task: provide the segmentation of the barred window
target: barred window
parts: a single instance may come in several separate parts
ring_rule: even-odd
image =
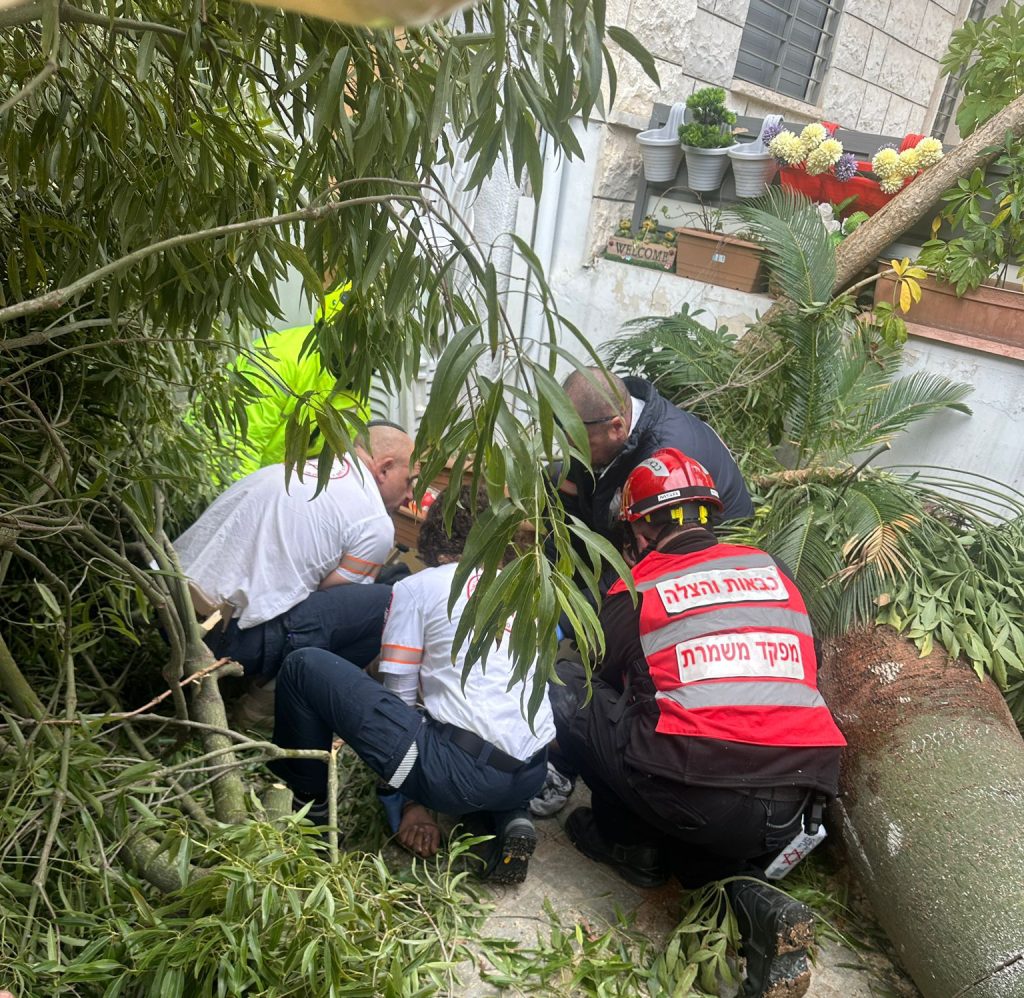
[[[735,73],[736,77],[811,104],[816,103],[825,73],[842,0],[751,0],[740,46]]]
[[[947,76],[945,86],[937,108],[936,115],[931,134],[941,140],[945,140],[959,103],[962,73],[955,76]],[[973,0],[965,21],[979,22],[984,17],[987,5],[986,0]]]

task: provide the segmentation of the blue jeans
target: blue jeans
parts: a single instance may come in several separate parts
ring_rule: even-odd
[[[390,604],[391,586],[376,584],[345,584],[314,592],[289,610],[265,623],[241,630],[233,619],[224,628],[217,626],[203,639],[215,656],[231,658],[241,663],[246,675],[270,678],[277,673],[285,657],[292,651],[311,647],[327,649],[365,668],[379,653],[387,608]]]
[[[509,811],[521,808],[541,789],[546,773],[546,754],[541,752],[514,772],[506,772],[488,763],[491,747],[487,743],[476,756],[450,742],[451,729],[406,704],[350,662],[322,649],[309,648],[289,653],[277,677],[274,740],[280,747],[328,749],[336,732],[382,780],[389,781],[415,741],[419,756],[400,788],[405,796],[434,810],[455,816],[475,811]],[[302,797],[322,799],[326,793],[326,765],[314,760],[282,759],[271,762],[269,767]]]

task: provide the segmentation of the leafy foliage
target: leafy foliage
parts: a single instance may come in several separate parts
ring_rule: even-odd
[[[686,107],[691,117],[690,122],[680,126],[678,133],[681,144],[688,147],[707,149],[725,148],[736,144],[730,127],[736,122],[736,114],[725,107],[725,91],[719,87],[706,87],[696,91],[687,98]]]
[[[963,97],[956,114],[956,121],[962,136],[966,137],[1024,91],[1024,8],[1013,0],[1000,6],[997,12],[979,21],[966,20],[951,36],[948,50],[941,63],[943,72],[959,78]]]
[[[566,602],[592,649],[599,633],[593,611],[564,583],[577,566],[568,538],[583,528],[563,519],[542,475],[542,463],[586,437],[552,377],[559,316],[549,311],[549,341],[526,353],[501,310],[494,248],[476,245],[447,204],[437,178],[461,143],[473,163],[468,185],[475,188],[500,163],[542,188],[542,140],[571,156],[581,152],[570,119],[587,121],[616,80],[606,38],[653,66],[629,32],[607,27],[602,2],[487,2],[444,23],[395,32],[347,27],[223,0],[130,0],[116,8],[85,0],[80,4],[28,4],[0,11],[4,42],[0,81],[0,587],[6,614],[0,638],[0,693],[12,714],[0,741],[7,793],[1,854],[5,921],[1,962],[43,994],[75,964],[83,994],[124,966],[123,993],[219,993],[272,989],[270,966],[297,990],[304,955],[289,932],[270,939],[261,965],[242,908],[274,937],[293,901],[276,889],[265,913],[261,891],[294,874],[318,926],[315,989],[324,985],[324,959],[349,974],[373,932],[348,945],[323,912],[374,871],[355,862],[333,871],[310,849],[292,851],[267,831],[230,829],[258,810],[247,793],[252,764],[273,750],[231,732],[207,653],[170,542],[214,493],[222,459],[200,429],[234,425],[260,388],[228,363],[260,332],[279,323],[278,286],[287,275],[301,277],[308,302],[351,281],[345,311],[316,327],[315,346],[340,389],[367,398],[372,385],[391,390],[416,375],[425,356],[441,353],[436,390],[418,440],[426,470],[474,460],[503,517],[501,532],[473,538],[482,562],[514,535],[524,556],[514,582],[523,620],[510,637],[520,664],[542,649],[550,665],[556,609]],[[351,448],[352,419],[300,396],[288,424],[287,460],[301,461],[314,427],[329,444],[317,473],[326,482],[332,453]],[[380,969],[382,993],[399,988],[387,976],[407,970],[428,990],[446,971],[422,929]],[[232,917],[231,970],[216,949],[191,954],[187,923]],[[550,512],[556,522],[557,572],[539,555],[543,532],[518,530]],[[205,863],[224,864],[203,892],[180,886]],[[550,298],[535,257],[520,243],[542,305]],[[262,869],[246,853],[263,834],[272,845]],[[477,588],[478,601],[502,602],[492,573]],[[397,891],[394,909],[413,902],[380,872],[377,888]],[[152,699],[134,722],[116,712]],[[532,614],[550,626],[550,636],[526,625]],[[474,648],[488,647],[494,632],[474,634]],[[171,712],[154,694],[168,687]]]
[[[635,319],[623,326],[623,334],[605,347],[608,364],[628,373],[639,373],[650,379],[662,394],[709,422],[728,443],[748,472],[770,471],[777,466],[771,448],[781,440],[782,413],[777,401],[783,385],[780,370],[785,351],[778,340],[757,337],[737,338],[724,325],[712,330],[701,321],[702,310],[692,310],[685,302],[677,314],[665,317],[654,316]]]
[[[933,238],[923,244],[918,263],[932,269],[939,277],[953,285],[958,296],[976,288],[996,274],[1000,283],[1005,283],[1011,266],[1016,268],[1024,264],[1024,143],[1008,139],[995,164],[991,182],[987,182],[984,170],[978,168],[941,197],[945,206],[933,225]],[[934,238],[943,221],[953,229],[949,239]]]
[[[647,995],[651,998],[714,998],[723,984],[736,984],[728,957],[735,954],[738,941],[738,928],[722,883],[712,883],[702,890],[684,893],[681,920],[664,945],[653,946],[649,940],[631,930],[628,920],[620,916],[616,924],[602,929],[583,921],[566,927],[549,903],[545,905],[550,925],[545,939],[539,932],[536,946],[525,947],[504,939],[484,939],[480,944],[482,955],[492,967],[483,971],[484,980],[499,987],[514,986],[530,994],[546,996],[576,995],[609,998]]]

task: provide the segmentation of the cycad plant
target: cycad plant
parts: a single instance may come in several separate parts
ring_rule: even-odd
[[[779,306],[741,338],[703,326],[687,308],[674,317],[637,319],[608,351],[612,365],[646,375],[670,398],[711,421],[734,451],[759,500],[755,522],[738,529],[739,539],[770,549],[793,569],[821,635],[833,635],[880,620],[902,630],[923,649],[938,641],[954,657],[961,654],[1018,696],[1024,673],[1024,568],[1019,557],[1024,500],[996,483],[965,485],[964,475],[875,469],[870,462],[907,426],[946,407],[966,414],[971,387],[934,374],[899,375],[902,351],[888,318],[884,327],[871,315],[859,315],[852,292],[833,297],[834,249],[814,207],[800,195],[777,189],[735,209],[752,236],[762,242]]]

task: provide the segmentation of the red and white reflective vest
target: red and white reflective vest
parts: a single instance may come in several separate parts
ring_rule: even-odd
[[[700,551],[682,554],[649,553],[632,571],[642,601],[639,622],[640,638],[659,708],[658,733],[780,747],[840,747],[846,744],[815,684],[817,664],[810,621],[801,594],[768,554],[755,548],[718,544]],[[609,591],[609,596],[626,588],[621,579]]]

